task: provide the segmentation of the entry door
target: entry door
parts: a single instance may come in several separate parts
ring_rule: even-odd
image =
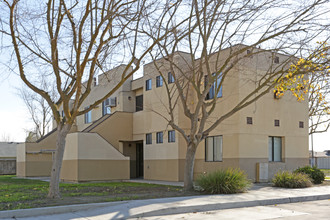
[[[141,143],[137,143],[136,146],[136,164],[137,162],[136,167],[136,177],[141,177],[143,178],[144,165],[143,162],[144,162],[143,155],[143,144]]]

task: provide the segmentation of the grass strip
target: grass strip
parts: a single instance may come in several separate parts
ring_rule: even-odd
[[[47,196],[49,183],[44,181],[18,178],[11,175],[4,176],[0,176],[0,210],[8,210],[41,207],[61,205],[75,204],[97,202],[101,202],[118,201],[138,199],[153,198],[172,196],[184,196],[182,187],[168,186],[144,183],[122,182],[109,182],[87,183],[60,183],[60,189],[62,197],[61,199],[47,199],[46,196]]]

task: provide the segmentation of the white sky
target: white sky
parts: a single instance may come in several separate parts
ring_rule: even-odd
[[[21,142],[25,140],[26,134],[24,129],[31,127],[30,116],[27,111],[23,102],[16,94],[17,93],[17,89],[21,84],[20,78],[18,76],[11,74],[10,76],[5,78],[6,79],[1,79],[0,86],[0,104],[1,102],[0,109],[0,140],[4,136],[9,137],[9,141],[14,141]]]

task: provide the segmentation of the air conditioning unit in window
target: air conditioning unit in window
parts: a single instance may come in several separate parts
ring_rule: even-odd
[[[110,98],[107,98],[104,102],[105,107],[106,106],[110,106]]]
[[[114,107],[116,106],[116,97],[111,97],[113,98],[109,98],[109,106]]]

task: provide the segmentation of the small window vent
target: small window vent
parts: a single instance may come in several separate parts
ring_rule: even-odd
[[[274,126],[279,127],[280,125],[280,120],[274,120]]]

